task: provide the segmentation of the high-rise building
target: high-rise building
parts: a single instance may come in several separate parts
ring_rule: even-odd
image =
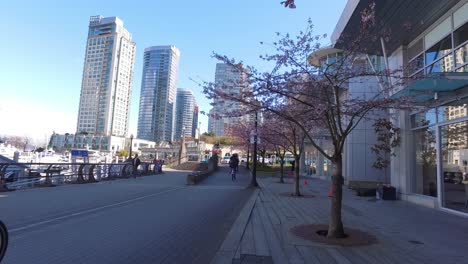
[[[77,133],[84,132],[91,134],[117,136],[125,137],[128,132],[129,120],[130,101],[134,68],[134,62],[136,45],[132,40],[132,36],[123,26],[123,21],[116,17],[112,17],[92,16],[90,19],[88,37],[86,48],[77,125]]]
[[[192,137],[196,138],[195,137],[197,136],[198,122],[199,107],[194,97],[194,105],[193,114],[192,131]]]
[[[214,108],[212,108],[209,110],[208,119],[208,133],[214,132],[214,126],[213,128],[214,119],[213,115],[214,111]]]
[[[180,51],[174,46],[154,46],[145,49],[144,56],[139,113],[137,133],[139,138],[160,142],[174,141],[175,116],[176,108],[176,85]]]
[[[176,110],[176,115],[175,136],[175,140],[178,140],[182,135],[182,134],[186,137],[192,137],[193,118],[195,105],[195,99],[192,91],[187,89],[183,89],[179,88],[177,91]]]
[[[239,115],[241,108],[240,103],[234,101],[217,98],[214,101],[214,106],[211,112],[211,130],[218,136],[224,136],[227,128],[232,125],[240,121],[241,119]],[[216,88],[232,96],[241,96],[242,91],[247,88],[247,78],[246,73],[234,67],[224,63],[216,63],[215,84]]]

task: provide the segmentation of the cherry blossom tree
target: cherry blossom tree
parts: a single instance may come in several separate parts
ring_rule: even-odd
[[[396,87],[407,81],[399,71],[379,70],[365,54],[368,54],[366,44],[379,40],[387,32],[372,31],[376,27],[373,4],[362,13],[361,30],[355,36],[344,36],[337,45],[343,49],[335,58],[333,62],[322,62],[320,66],[310,64],[311,54],[322,48],[321,44],[326,36],[313,34],[313,24],[309,21],[307,28],[295,37],[277,32],[278,40],[270,45],[275,52],[260,57],[272,65],[272,71],[263,72],[251,66],[246,67],[243,62],[215,53],[213,57],[242,71],[248,76],[251,89],[246,89],[241,96],[229,94],[217,88],[211,83],[204,83],[204,92],[210,98],[219,97],[239,102],[253,111],[261,111],[276,115],[289,124],[296,136],[303,135],[306,141],[333,164],[332,183],[334,191],[332,199],[327,237],[334,238],[346,238],[342,221],[341,210],[342,206],[343,166],[343,150],[348,137],[361,121],[371,117],[374,111],[386,111],[393,108],[408,109],[410,106],[405,98],[392,98],[388,96]],[[365,94],[352,96],[349,90],[350,84],[369,82],[370,78],[378,80],[380,89],[371,96]],[[320,143],[324,137],[330,142],[331,150],[327,151],[328,147]]]
[[[286,152],[292,153],[294,157],[294,189],[293,196],[301,196],[300,189],[300,158],[303,152],[304,147],[305,133],[293,122],[284,119],[277,115],[270,112],[271,113],[266,113],[267,121],[262,124],[260,138],[271,145],[275,152],[281,159],[281,171],[280,182],[284,182],[283,178],[284,172],[284,160]]]

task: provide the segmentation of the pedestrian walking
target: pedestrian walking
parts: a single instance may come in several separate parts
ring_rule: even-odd
[[[153,161],[154,167],[154,172],[155,174],[159,173],[159,159],[158,161],[155,157]]]
[[[230,172],[232,181],[236,180],[236,174],[238,170],[239,162],[238,154],[236,153],[231,156],[229,163],[230,168],[231,168]]]
[[[163,173],[162,168],[163,164],[164,166],[165,160],[163,159],[161,159],[159,163],[159,172],[162,173]]]
[[[132,161],[133,169],[133,175],[135,179],[138,173],[138,167],[141,163],[140,158],[139,160],[138,154],[135,154],[135,156]]]

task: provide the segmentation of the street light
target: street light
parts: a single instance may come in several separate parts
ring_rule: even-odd
[[[132,133],[130,136],[130,142],[129,157],[128,156],[129,160],[132,156],[132,152],[133,138],[134,137]]]
[[[252,177],[251,184],[249,184],[253,187],[258,187],[258,183],[256,179],[257,161],[257,147],[258,133],[257,129],[258,117],[258,113],[256,110],[255,115],[255,130],[254,137],[253,164]]]

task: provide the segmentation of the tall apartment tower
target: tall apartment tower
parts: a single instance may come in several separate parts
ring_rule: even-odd
[[[139,138],[160,142],[174,141],[175,118],[176,106],[176,94],[177,90],[176,85],[180,52],[175,46],[155,46],[144,49],[144,60],[141,89],[137,134]]]
[[[194,106],[193,115],[192,130],[192,134],[191,136],[195,138],[197,136],[198,122],[199,107],[197,103],[195,97],[194,99]],[[198,136],[200,136],[199,134]]]
[[[128,132],[130,103],[134,70],[135,53],[136,45],[132,40],[132,36],[123,26],[123,21],[116,17],[91,16],[89,23],[89,30],[86,48],[81,90],[77,124],[77,133],[84,132],[91,134],[95,134],[109,136],[126,136]]]
[[[247,88],[247,77],[245,73],[225,63],[216,63],[215,82],[216,89],[220,89],[227,93],[234,95],[238,94],[239,96],[243,90]],[[214,106],[210,113],[217,117],[211,118],[211,122],[212,130],[216,136],[224,136],[227,128],[231,125],[241,121],[241,117],[230,117],[236,111],[240,112],[241,108],[240,103],[233,101],[218,99],[214,99]]]
[[[175,138],[176,140],[180,138],[182,134],[186,137],[191,137],[192,135],[193,121],[195,104],[196,104],[194,95],[192,91],[187,89],[183,89],[179,88],[177,91],[176,110],[176,115]]]

